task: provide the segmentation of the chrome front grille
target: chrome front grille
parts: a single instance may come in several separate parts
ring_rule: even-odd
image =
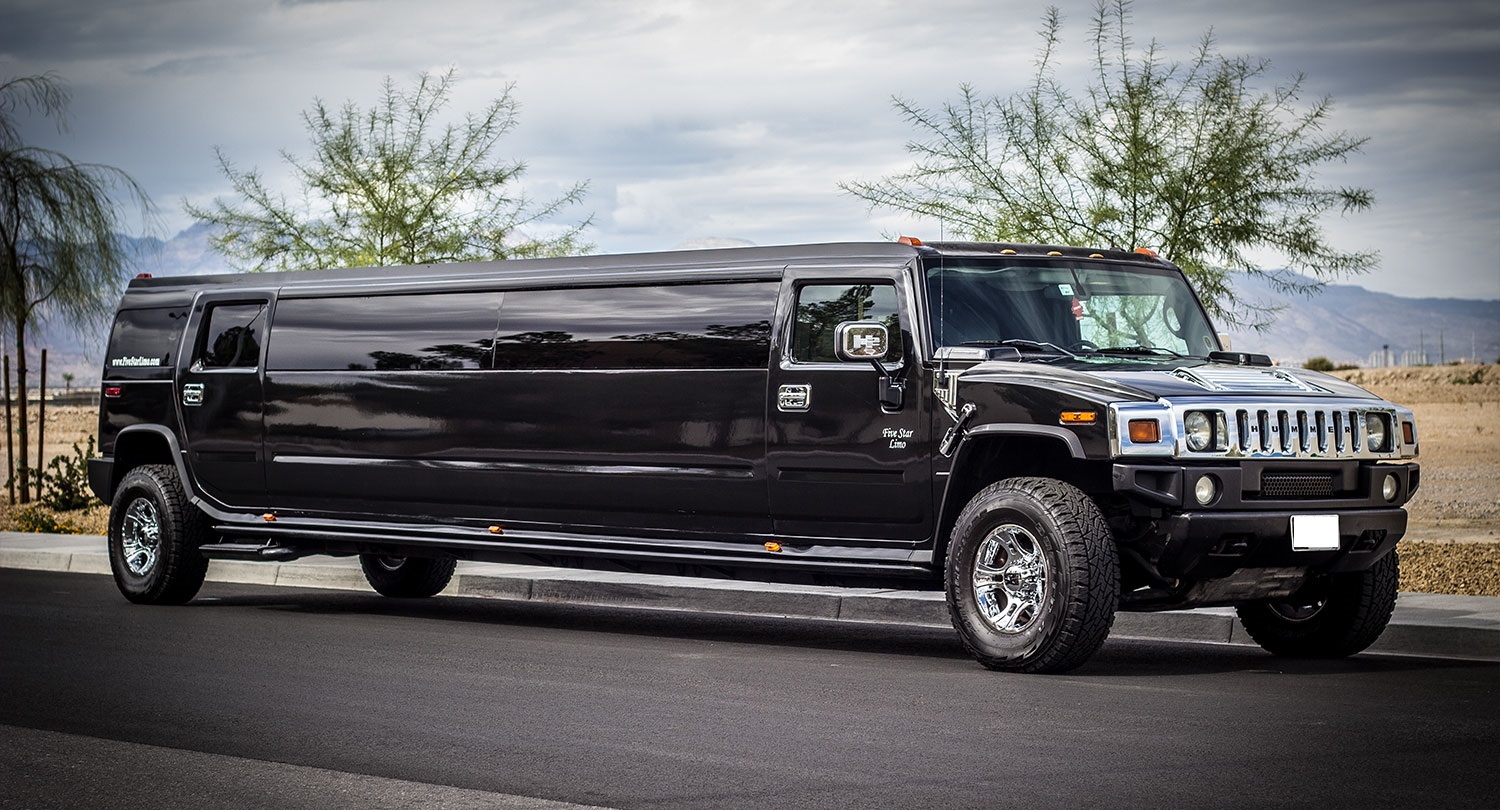
[[[1178,417],[1190,410],[1216,410],[1224,413],[1227,435],[1218,439],[1215,448],[1199,452],[1189,451],[1183,443],[1178,452],[1185,456],[1278,457],[1340,459],[1367,458],[1388,458],[1398,455],[1400,422],[1394,409],[1385,407],[1370,408],[1368,403],[1326,402],[1316,404],[1304,402],[1286,403],[1221,404],[1217,407],[1180,404],[1175,407]],[[1370,413],[1384,414],[1388,437],[1385,450],[1370,448],[1365,416]]]

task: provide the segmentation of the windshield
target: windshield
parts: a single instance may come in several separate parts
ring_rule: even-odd
[[[937,346],[1013,346],[1023,353],[1071,354],[1088,357],[1147,359],[1191,355],[1202,356],[1219,348],[1213,330],[1184,278],[1178,272],[1150,267],[1066,260],[987,259],[983,260],[942,258],[929,263],[925,269],[932,330]]]

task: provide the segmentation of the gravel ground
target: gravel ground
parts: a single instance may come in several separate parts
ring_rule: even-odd
[[[1407,538],[1401,545],[1401,588],[1405,591],[1500,596],[1500,365],[1351,370],[1336,374],[1399,404],[1412,408],[1417,418],[1423,484],[1409,505],[1410,523]],[[97,429],[97,413],[94,407],[66,406],[48,408],[46,457],[71,454],[73,443],[83,441]],[[96,507],[55,516],[80,533],[103,534],[107,529],[107,509]],[[0,492],[0,529],[17,530],[16,510]],[[35,411],[33,407],[30,431],[36,436]]]

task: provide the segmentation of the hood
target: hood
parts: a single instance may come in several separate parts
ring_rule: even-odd
[[[1213,397],[1273,397],[1277,398],[1326,397],[1380,399],[1366,390],[1333,376],[1298,368],[1243,366],[1211,362],[1198,358],[1184,358],[1166,363],[1098,363],[1086,361],[1066,361],[1046,364],[999,361],[981,363],[963,372],[961,378],[964,383],[983,382],[993,374],[995,382],[1016,382],[1020,380],[1057,389],[1069,389],[1092,398],[1151,401],[1160,398]]]
[[[1245,366],[1195,361],[1145,369],[1113,367],[1093,372],[1112,381],[1162,397],[1227,397],[1245,396],[1287,398],[1310,397],[1328,397],[1380,399],[1366,390],[1333,376],[1298,368]]]

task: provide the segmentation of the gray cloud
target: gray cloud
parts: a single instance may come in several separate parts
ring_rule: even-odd
[[[528,186],[538,198],[577,179],[591,180],[592,240],[604,251],[664,249],[694,238],[742,238],[762,244],[872,238],[899,231],[934,236],[941,225],[867,210],[835,188],[840,180],[876,178],[907,165],[902,145],[912,134],[889,107],[892,94],[933,106],[953,97],[961,81],[1000,96],[1017,90],[1030,75],[1044,2],[789,2],[727,4],[700,2],[587,3],[574,0],[297,1],[231,0],[209,3],[173,1],[11,0],[0,35],[0,76],[56,70],[74,82],[73,131],[65,137],[37,125],[27,135],[79,157],[119,165],[140,179],[162,206],[170,228],[185,227],[178,200],[205,200],[228,189],[214,171],[211,149],[217,143],[242,166],[258,166],[273,180],[280,170],[276,150],[306,151],[299,113],[315,99],[369,105],[386,74],[405,82],[422,70],[460,69],[453,110],[476,109],[512,80],[522,103],[521,124],[500,150],[528,162]],[[1158,40],[1168,59],[1187,59],[1201,34],[1213,27],[1221,53],[1270,58],[1268,83],[1304,71],[1307,100],[1331,95],[1336,102],[1332,128],[1372,136],[1363,156],[1324,173],[1331,181],[1374,188],[1377,209],[1328,226],[1340,246],[1382,249],[1385,266],[1361,284],[1400,294],[1428,294],[1436,283],[1455,295],[1500,298],[1500,9],[1491,1],[1359,2],[1352,0],[1176,0],[1135,5],[1133,34]],[[1065,79],[1082,63],[1092,2],[1065,2]],[[1433,249],[1480,260],[1433,263]]]

